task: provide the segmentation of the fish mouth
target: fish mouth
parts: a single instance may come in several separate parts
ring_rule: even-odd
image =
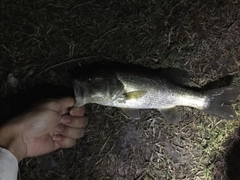
[[[84,101],[86,94],[86,90],[82,84],[80,84],[82,83],[76,80],[73,80],[73,86],[75,98],[76,102],[74,106],[77,107],[78,107],[82,106],[86,104]]]

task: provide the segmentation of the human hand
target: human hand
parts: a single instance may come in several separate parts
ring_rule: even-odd
[[[32,109],[27,113],[13,119],[8,123],[2,127],[0,127],[0,146],[5,148],[12,152],[16,156],[19,161],[26,157],[39,156],[51,152],[60,148],[68,148],[74,146],[76,140],[84,135],[84,128],[87,123],[87,117],[84,116],[85,111],[85,107],[76,108],[72,106],[76,103],[74,99],[69,97],[50,101],[40,104]]]

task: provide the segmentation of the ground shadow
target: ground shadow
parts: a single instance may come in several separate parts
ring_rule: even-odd
[[[73,89],[69,87],[57,85],[44,84],[40,84],[33,87],[26,89],[20,90],[16,93],[8,95],[0,100],[0,109],[1,107],[0,116],[0,122],[2,123],[6,122],[10,119],[22,113],[28,109],[35,103],[39,101],[41,101],[45,99],[56,98],[67,96],[71,96],[74,97]]]
[[[238,129],[235,138],[231,138],[229,141],[229,144],[232,144],[230,149],[226,152],[225,159],[225,160],[226,166],[225,164],[226,170],[226,174],[228,179],[231,180],[240,180],[240,137],[240,129]]]
[[[236,131],[233,136],[232,136],[222,145],[226,148],[225,149],[222,154],[217,154],[213,162],[213,169],[214,179],[219,180],[240,180],[240,128],[237,128]]]

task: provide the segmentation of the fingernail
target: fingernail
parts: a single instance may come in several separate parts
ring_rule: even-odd
[[[67,116],[63,116],[61,120],[61,121],[63,124],[67,124],[71,121],[71,117]]]
[[[62,139],[61,136],[53,136],[53,140],[56,141],[60,141]]]

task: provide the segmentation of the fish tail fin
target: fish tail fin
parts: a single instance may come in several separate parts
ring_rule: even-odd
[[[208,101],[207,106],[202,110],[205,112],[209,114],[213,115],[226,119],[236,119],[237,117],[236,113],[233,108],[231,104],[235,103],[240,93],[240,87],[222,87],[224,88],[215,89],[207,91],[206,92],[207,98],[208,96]]]

